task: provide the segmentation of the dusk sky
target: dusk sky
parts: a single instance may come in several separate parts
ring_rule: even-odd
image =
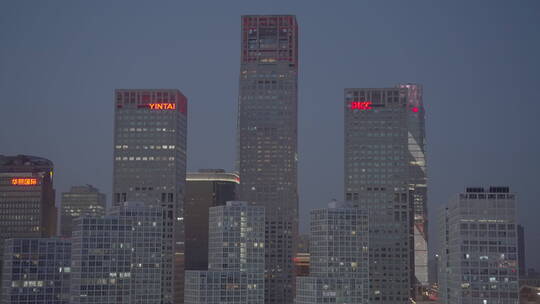
[[[426,116],[431,251],[437,250],[437,210],[454,195],[468,186],[509,185],[519,196],[519,218],[526,231],[527,266],[540,269],[540,134],[540,1],[181,1],[5,1],[0,2],[0,155],[28,154],[48,158],[54,162],[57,198],[72,185],[93,184],[111,197],[113,141],[113,93],[115,88],[178,88],[189,98],[188,171],[202,168],[222,168],[234,171],[236,139],[236,118],[240,61],[240,16],[244,14],[295,14],[300,27],[299,124],[299,183],[302,232],[308,231],[308,210],[324,206],[333,198],[343,200],[343,89],[355,87],[390,87],[405,81],[423,84]]]

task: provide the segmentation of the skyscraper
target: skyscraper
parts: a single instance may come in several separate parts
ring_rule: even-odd
[[[73,220],[77,217],[84,215],[98,216],[105,215],[106,209],[106,198],[105,194],[99,192],[99,190],[90,185],[84,186],[75,186],[71,187],[70,191],[62,193],[61,200],[61,208],[60,235],[64,237],[71,237],[73,226]]]
[[[157,304],[162,303],[162,249],[164,236],[162,232],[164,219],[162,207],[138,202],[124,202],[119,206],[113,207],[109,215],[100,217],[94,216],[83,216],[76,219],[72,240],[72,250],[71,303],[97,303],[95,304],[122,303]]]
[[[241,180],[240,189],[240,200],[254,202],[266,208],[266,253],[265,303],[293,303],[293,260],[295,248],[295,239],[298,233],[297,154],[297,122],[298,108],[297,104],[298,52],[298,27],[295,16],[289,15],[242,15],[241,46],[241,60],[238,111],[238,168]]]
[[[186,271],[186,304],[234,304],[264,304],[264,261],[265,255],[264,238],[265,234],[264,213],[264,207],[252,206],[245,202],[231,201],[224,206],[210,207],[208,266],[208,271]]]
[[[225,205],[227,201],[234,201],[236,198],[236,193],[239,180],[238,175],[234,173],[228,173],[221,169],[203,169],[198,172],[187,173],[186,182],[186,195],[184,208],[185,214],[185,270],[207,270],[208,264],[208,240],[209,218],[209,207]]]
[[[163,303],[182,303],[183,299],[184,240],[183,205],[185,190],[187,117],[187,99],[180,91],[169,89],[150,89],[130,90],[120,89],[115,92],[114,167],[113,178],[113,206],[128,201],[141,201],[147,204],[160,204],[165,212],[165,222],[163,226],[164,241],[163,246],[162,289]]]
[[[0,155],[0,253],[3,252],[3,244],[6,239],[13,238],[32,238],[51,237],[56,234],[57,210],[55,206],[55,194],[53,186],[53,163],[46,159],[38,157],[25,155],[9,156]],[[2,276],[2,270],[0,264],[0,279]],[[0,289],[0,297],[2,292]]]
[[[310,276],[297,277],[296,304],[329,303],[368,304],[368,274],[368,220],[367,213],[363,210],[332,201],[328,208],[312,210],[311,215],[310,262]]]
[[[370,261],[369,267],[370,285],[370,301],[382,303],[405,303],[414,295],[413,286],[427,285],[427,238],[426,179],[424,113],[422,98],[422,86],[413,84],[406,84],[391,88],[375,89],[371,88],[345,89],[345,198],[355,207],[365,209],[370,219],[369,233]]]
[[[7,304],[40,303],[68,304],[70,292],[71,258],[71,241],[55,238],[13,238],[5,241],[5,249],[3,254],[4,276],[0,278],[0,286],[3,291],[0,303]]]
[[[487,304],[492,303],[517,304],[519,291],[518,276],[517,235],[516,212],[517,203],[515,196],[508,187],[471,187],[451,200],[447,207],[442,210],[439,230],[441,243],[441,259],[439,276],[440,286],[440,302],[447,304]]]

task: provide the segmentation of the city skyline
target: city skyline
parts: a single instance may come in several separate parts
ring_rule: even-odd
[[[40,29],[34,27],[53,15],[53,8],[23,5],[5,6],[2,15],[10,26],[0,30],[1,36],[11,42],[1,53],[0,89],[8,93],[2,101],[14,101],[0,115],[2,126],[18,126],[0,131],[1,155],[27,154],[43,156],[54,162],[57,174],[55,182],[57,193],[68,190],[71,185],[91,183],[111,197],[111,141],[112,117],[110,97],[114,88],[172,87],[182,90],[191,101],[188,171],[211,167],[234,168],[235,132],[240,15],[254,12],[264,14],[276,11],[295,14],[305,34],[300,42],[300,58],[304,58],[300,70],[299,167],[301,226],[306,231],[308,210],[324,205],[329,198],[341,199],[342,182],[312,177],[319,173],[341,181],[340,110],[342,89],[346,87],[387,87],[399,82],[423,83],[428,115],[428,156],[430,163],[429,182],[431,206],[438,206],[465,185],[508,184],[520,195],[520,218],[526,229],[527,253],[538,252],[539,242],[534,239],[537,190],[532,181],[539,164],[535,157],[540,147],[533,131],[539,123],[533,118],[538,111],[533,88],[538,79],[538,59],[531,57],[540,48],[537,41],[521,42],[538,23],[527,19],[539,10],[537,6],[530,10],[496,3],[488,8],[473,3],[467,14],[449,4],[439,9],[420,7],[419,16],[426,18],[434,30],[419,28],[422,23],[411,19],[408,24],[399,24],[406,17],[397,15],[400,8],[410,13],[420,5],[405,8],[397,4],[389,12],[396,20],[370,34],[363,28],[375,20],[371,17],[355,22],[335,17],[318,25],[322,12],[311,8],[288,6],[279,9],[262,7],[240,8],[234,6],[218,15],[211,28],[224,25],[211,34],[205,26],[197,36],[185,31],[184,23],[164,21],[138,30],[153,35],[161,30],[181,32],[175,37],[147,38],[148,45],[139,50],[129,49],[127,60],[121,57],[127,50],[103,31],[104,25],[112,25],[112,33],[129,33],[127,28],[112,22],[122,7],[114,5],[101,19],[81,18],[70,32],[67,27],[55,34],[51,31],[71,23],[73,17],[63,14],[56,24],[46,24]],[[399,31],[390,27],[399,25],[406,31],[418,30],[418,38],[396,36],[401,45],[399,50],[384,49],[377,55],[378,47],[356,45],[337,49],[321,64],[316,58],[331,50],[316,40],[315,31],[334,42],[345,42],[344,34],[331,37],[334,30],[357,31],[379,44],[386,45],[381,36]],[[211,72],[202,66],[200,72],[188,66],[181,50],[207,50],[216,39],[224,45],[220,59],[212,58],[209,67],[226,59],[231,64],[224,64],[208,83],[202,80]],[[434,31],[442,29],[444,21],[437,21],[436,16],[459,16],[463,24],[456,24],[440,38],[434,36]],[[378,64],[400,65],[405,70],[389,77],[379,73],[374,65],[363,66],[370,58]],[[344,73],[324,88],[322,72],[331,72],[344,68]],[[66,6],[63,12],[79,12],[82,7],[96,13],[98,8],[87,3],[80,7]],[[204,92],[195,82],[219,84],[215,92]],[[119,61],[111,66],[113,78],[100,72],[104,64],[111,64],[112,57]],[[127,35],[119,40],[131,47],[140,37]],[[509,14],[516,24],[502,21],[493,27],[489,23]],[[47,56],[28,48],[32,37]],[[7,14],[25,13],[26,26]],[[529,253],[527,264],[539,268],[540,262]],[[381,14],[387,6],[373,3],[372,10]],[[127,9],[142,17],[145,7]],[[429,50],[417,49],[422,41],[429,41]],[[463,48],[452,48],[447,42],[456,40]],[[36,33],[45,34],[52,42],[41,41]],[[155,9],[151,11],[155,18],[166,9]],[[352,17],[353,13],[338,5],[346,16]],[[196,17],[203,13],[202,7],[194,7]],[[83,50],[91,46],[96,52],[95,56]],[[354,62],[351,67],[335,54]],[[473,38],[480,34],[486,35],[480,42]],[[434,55],[446,48],[452,49],[441,55]],[[43,71],[55,74],[49,80]],[[181,65],[167,66],[177,59]],[[101,44],[113,42],[111,47],[104,48]],[[89,67],[103,59],[98,68]],[[172,79],[172,69],[177,73],[178,79]],[[437,63],[433,70],[425,65]],[[503,36],[509,43],[498,42]],[[194,45],[188,46],[181,41],[186,40]],[[351,24],[352,29],[339,28]],[[29,118],[23,123],[19,122],[22,117]],[[86,58],[87,63],[75,63]],[[192,81],[190,71],[196,71]],[[402,63],[411,56],[410,63]],[[185,64],[189,69],[178,69]],[[496,71],[497,77],[488,75]],[[213,122],[209,128],[201,127]],[[505,85],[505,90],[495,89]]]

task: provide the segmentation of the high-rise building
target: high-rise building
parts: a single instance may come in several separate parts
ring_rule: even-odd
[[[241,304],[264,304],[264,258],[265,216],[263,207],[251,206],[247,202],[231,201],[224,206],[210,207],[210,214],[208,261],[209,259],[208,271],[186,271],[186,279],[185,304]]]
[[[441,260],[439,274],[439,300],[445,304],[487,304],[491,303],[510,304],[517,304],[519,291],[518,274],[516,207],[517,203],[514,193],[511,193],[508,187],[471,187],[451,200],[447,207],[442,210],[440,217],[439,229],[441,244]]]
[[[11,238],[34,238],[51,237],[56,234],[57,212],[55,205],[55,192],[53,186],[53,163],[46,159],[38,157],[25,155],[9,156],[0,155],[0,257],[3,250],[4,240]],[[2,269],[0,264],[0,279],[2,276]],[[0,297],[2,292],[0,289]]]
[[[114,143],[113,206],[128,201],[141,201],[147,204],[160,204],[165,212],[163,255],[162,299],[164,304],[183,302],[184,258],[184,239],[183,206],[185,191],[187,118],[187,99],[180,91],[169,89],[147,89],[133,90],[120,89],[115,91],[115,126]]]
[[[71,237],[73,226],[73,220],[78,217],[83,215],[96,216],[100,216],[105,215],[106,209],[106,198],[105,194],[99,192],[99,190],[89,184],[85,186],[75,186],[71,187],[70,191],[62,193],[61,200],[61,208],[60,233],[61,237]]]
[[[298,233],[297,152],[298,78],[298,25],[294,15],[242,15],[240,84],[239,89],[237,134],[238,138],[238,168],[241,180],[240,189],[240,200],[254,202],[266,208],[266,247],[265,302],[273,304],[292,303],[294,294],[293,263],[295,248],[295,239]]]
[[[162,303],[162,249],[164,236],[162,232],[164,219],[163,207],[137,202],[126,202],[119,206],[113,207],[109,215],[100,217],[83,216],[75,219],[75,227],[72,239],[72,248],[71,303],[124,303],[157,304]]]
[[[415,291],[427,286],[427,202],[424,117],[425,113],[422,100],[422,87],[417,84],[405,84],[390,88],[377,89],[369,88],[359,88],[345,89],[345,198],[355,207],[364,209],[369,213],[370,223],[369,243],[370,255],[369,273],[370,277],[370,301],[380,303],[402,303],[409,302]]]
[[[203,169],[198,172],[187,173],[186,180],[186,193],[184,206],[185,240],[185,270],[207,270],[208,264],[208,243],[209,211],[210,207],[225,205],[227,201],[232,201],[236,200],[236,194],[239,178],[237,174],[233,173],[228,173],[221,169]]]
[[[521,225],[517,225],[517,229],[518,251],[518,256],[519,272],[519,276],[521,277],[525,277],[526,275],[525,250],[525,240],[524,227]]]
[[[70,303],[69,299],[70,291],[71,257],[71,241],[55,238],[16,238],[6,240],[2,259],[3,263],[4,275],[0,279],[1,287],[3,291],[0,303],[10,304],[43,303],[66,304]]]
[[[364,304],[368,303],[369,282],[368,277],[368,217],[365,211],[332,201],[328,208],[311,210],[310,269],[310,276],[297,277],[297,289],[295,303],[301,304],[322,303],[333,303]]]

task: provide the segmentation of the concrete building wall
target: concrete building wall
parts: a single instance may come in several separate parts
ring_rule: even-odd
[[[61,208],[60,231],[60,235],[63,237],[71,237],[73,228],[73,220],[77,217],[84,215],[97,216],[105,215],[106,209],[106,198],[105,194],[99,192],[99,190],[90,185],[78,186],[71,187],[70,191],[62,193],[61,198]]]

